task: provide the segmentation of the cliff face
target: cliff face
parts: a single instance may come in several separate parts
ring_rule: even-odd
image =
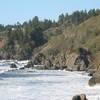
[[[91,67],[95,68],[93,69],[98,69],[96,68],[100,67],[100,41],[99,43],[100,36],[100,22],[99,24],[100,20],[100,16],[95,17],[91,18],[90,19],[79,25],[75,26],[68,27],[64,27],[62,26],[63,33],[55,36],[52,36],[47,43],[43,46],[41,48],[37,53],[36,55],[34,54],[31,61],[34,64],[44,65],[46,69],[62,69],[66,68],[68,70],[85,70]]]
[[[71,71],[84,71],[88,70],[88,69],[91,65],[90,55],[89,55],[87,50],[80,48],[85,52],[87,53],[85,54],[81,54],[83,53],[78,54],[74,53],[69,54],[65,53],[67,54],[61,53],[59,53],[55,54],[57,53],[50,55],[52,54],[48,54],[44,52],[45,53],[40,53],[36,54],[28,64],[28,65],[24,67],[34,67],[34,65],[43,65],[41,66],[37,66],[37,69],[62,69],[60,70],[65,69]]]
[[[37,28],[30,31],[30,30],[26,30],[26,34],[24,31],[18,28],[18,32],[16,30],[12,31],[11,40],[12,38],[12,34],[15,39],[17,41],[4,41],[6,40],[5,37],[1,39],[2,34],[0,34],[0,40],[1,38],[0,46],[0,58],[4,58],[7,59],[11,58],[18,59],[27,59],[31,57],[32,57],[32,63],[37,64],[41,64],[50,66],[55,66],[56,69],[60,68],[61,66],[70,70],[74,69],[75,70],[83,70],[82,66],[86,66],[84,68],[92,65],[96,67],[94,68],[98,68],[100,65],[100,41],[99,43],[100,37],[100,16],[94,16],[96,17],[91,17],[91,18],[78,25],[72,25],[66,26],[63,24],[59,26],[51,28],[45,28],[47,29],[41,32],[39,27],[37,30]],[[40,35],[43,37],[42,40],[45,38],[47,38],[46,44],[44,41],[43,44],[41,45],[39,45],[40,43],[38,45],[38,41],[42,38],[37,39]],[[80,51],[79,48],[82,48]],[[19,33],[20,31],[21,33],[20,35]],[[28,33],[27,33],[28,31],[30,32]],[[7,39],[9,37],[8,35]],[[19,36],[22,35],[21,37]],[[33,37],[35,36],[36,38]],[[35,49],[33,48],[36,47]],[[27,42],[26,40],[27,38]]]
[[[91,72],[93,77],[92,78],[89,83],[93,82],[98,83],[98,79],[100,80],[99,76],[100,64],[100,15],[99,15],[89,18],[90,19],[84,21],[80,24],[75,24],[67,25],[67,26],[64,24],[51,26],[55,23],[49,24],[52,23],[48,21],[46,22],[39,22],[39,25],[35,27],[33,23],[33,26],[29,27],[30,24],[22,25],[18,25],[14,30],[10,30],[8,33],[10,34],[8,34],[5,32],[0,32],[0,59],[19,59],[17,60],[30,59],[31,57],[31,60],[26,67],[32,67],[35,65],[41,65],[36,68],[41,69],[66,69],[72,71],[77,71],[75,70],[81,71],[85,70]]]
[[[55,36],[53,36],[49,39],[48,43],[47,43],[42,47],[41,47],[39,51],[34,54],[33,55],[31,60],[26,67],[33,67],[35,63],[37,65],[41,65],[43,66],[38,66],[35,68],[40,69],[64,69],[72,71],[86,71],[90,73],[89,75],[93,77],[89,80],[89,85],[93,86],[94,85],[98,83],[100,83],[100,41],[99,43],[100,37],[100,16],[98,16],[92,18],[77,26],[75,26],[63,28],[63,33]]]

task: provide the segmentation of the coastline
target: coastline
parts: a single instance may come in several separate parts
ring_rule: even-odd
[[[66,84],[65,87],[68,83],[69,81],[71,85],[73,83],[78,84],[76,86],[78,89],[80,85],[81,87],[79,90],[78,92],[76,89],[74,89],[74,91],[77,91],[71,95],[70,94],[71,99],[73,95],[74,96],[76,94],[83,93],[83,92],[88,96],[86,97],[90,99],[89,94],[90,93],[85,93],[83,88],[83,90],[84,91],[80,90],[81,89],[84,87],[84,80],[85,82],[88,77],[88,80],[87,81],[91,78],[87,75],[89,74],[84,71],[74,71],[58,70],[36,70],[29,68],[25,68],[27,69],[20,69],[22,70],[18,69],[20,70],[9,71],[3,75],[0,76],[5,77],[4,80],[6,77],[6,80],[4,81],[11,79],[17,80],[16,79],[16,78],[18,79],[17,82],[19,80],[19,82],[21,81],[20,79],[26,78],[24,79],[26,80],[28,81],[27,82],[34,80],[34,82],[37,82],[33,79],[35,78],[37,79],[36,77],[40,77],[41,75],[41,78],[39,78],[40,81],[42,77],[45,77],[42,81],[43,81],[45,82],[39,84],[44,84],[44,85],[48,83],[49,84],[48,82],[50,82],[51,86],[52,85],[50,81],[53,81],[55,80],[56,84],[57,84],[59,85],[57,86],[62,85],[61,87],[64,85],[62,84]],[[85,85],[86,85],[85,88],[88,92],[89,91],[93,89],[94,90],[98,89],[99,86],[95,85],[97,86],[92,87],[88,86],[88,82],[86,82]],[[73,90],[73,89],[71,88],[73,87],[75,88],[75,85],[73,84],[72,86],[68,88],[67,87],[65,88],[69,90],[69,88]],[[56,82],[55,78],[62,80],[61,81],[61,83],[60,83],[58,82],[60,81]],[[92,96],[91,98],[92,98],[91,100],[94,98],[99,98],[97,97],[99,96],[95,94],[95,97]],[[26,79],[31,78],[29,77],[33,78],[30,80],[28,80]],[[69,79],[72,77],[73,77],[73,80],[72,78],[70,82]],[[48,79],[50,77],[51,77],[49,81]],[[33,87],[34,83],[33,82],[33,85],[31,84]],[[81,82],[81,84],[79,83],[77,82]],[[45,78],[47,77],[48,75],[48,78]],[[76,80],[75,78],[76,76]],[[81,78],[82,80],[80,80]],[[2,79],[1,81],[3,81]],[[64,81],[65,79],[66,81]],[[17,83],[19,84],[21,83],[19,83]],[[24,82],[23,84],[25,84]],[[35,100],[37,100],[36,98]],[[93,99],[95,100],[97,99]],[[53,80],[52,79],[53,77]],[[67,77],[67,80],[66,79]],[[44,80],[45,79],[47,80]],[[82,82],[83,81],[83,84]],[[67,93],[67,90],[66,91]],[[64,93],[65,95],[65,92]]]

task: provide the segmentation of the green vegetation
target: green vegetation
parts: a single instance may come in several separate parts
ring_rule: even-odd
[[[36,15],[33,19],[23,23],[24,24],[20,24],[19,22],[15,25],[8,25],[6,26],[0,25],[0,56],[1,58],[10,59],[8,58],[15,59],[29,59],[38,52],[48,53],[47,54],[48,57],[52,55],[52,54],[56,54],[61,53],[65,54],[74,53],[72,52],[78,53],[78,49],[81,48],[79,47],[88,49],[91,53],[93,58],[93,61],[94,65],[99,66],[100,58],[100,41],[99,43],[100,37],[100,10],[98,9],[93,9],[89,11],[77,11],[72,13],[71,15],[67,14],[61,14],[57,22],[45,19],[44,21],[40,21],[38,17]]]

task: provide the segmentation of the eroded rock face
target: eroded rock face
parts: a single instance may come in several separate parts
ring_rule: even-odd
[[[85,63],[85,62],[81,57],[81,56],[74,53],[73,53],[71,54],[70,54],[66,60],[66,64],[68,68],[68,70],[77,71],[82,71],[86,70],[87,66]],[[87,59],[87,58],[86,57],[86,59]]]
[[[85,94],[78,94],[80,95],[73,96],[72,100],[89,100],[87,99]]]
[[[33,57],[31,61],[30,61],[26,67],[28,68],[29,67],[34,67],[34,65],[40,65],[44,65],[44,67],[42,66],[42,69],[64,69],[72,71],[85,71],[86,70],[88,66],[87,67],[86,63],[80,55],[73,53],[69,55],[64,56],[66,55],[62,54],[60,54],[60,53],[56,55],[46,55],[42,53],[38,53],[37,55]],[[84,58],[87,60],[88,62],[88,58]],[[41,68],[41,67],[39,68],[40,70]]]
[[[71,71],[87,71],[85,70],[89,67],[90,61],[88,55],[89,57],[88,51],[84,49],[80,48],[80,50],[79,48],[80,54],[73,53],[69,54],[63,53],[56,53],[52,51],[52,53],[48,52],[50,53],[41,52],[37,53],[28,64],[26,67],[34,67],[34,65],[44,65],[39,67],[41,68],[38,69],[56,69],[54,70],[59,69],[65,69]]]

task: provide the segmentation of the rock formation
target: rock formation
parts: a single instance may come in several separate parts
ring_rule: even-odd
[[[97,85],[95,84],[100,84],[100,68],[94,73],[93,73],[92,77],[89,81],[89,85],[92,86]]]
[[[51,54],[53,55],[42,53],[40,53],[36,54],[28,64],[26,67],[34,67],[34,65],[44,65],[44,68],[43,66],[38,69],[65,69],[71,71],[86,71],[88,68],[90,64],[90,62],[87,51],[85,49],[81,49],[81,50],[80,54],[73,53],[69,54],[62,54],[64,53],[53,54],[55,55]]]
[[[89,100],[87,99],[85,94],[81,94],[73,96],[72,100]]]
[[[10,68],[17,68],[16,64],[12,63],[10,66]]]

